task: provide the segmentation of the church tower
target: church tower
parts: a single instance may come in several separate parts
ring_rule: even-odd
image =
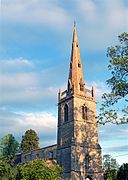
[[[88,179],[99,180],[103,180],[102,173],[101,149],[98,143],[98,135],[96,117],[95,119],[96,113],[96,105],[94,87],[90,90],[85,87],[84,77],[82,69],[78,39],[76,30],[76,26],[74,23],[74,28],[72,44],[72,48],[70,64],[68,81],[66,90],[62,92],[59,89],[58,98],[58,124],[57,147],[57,160],[60,165],[64,168],[64,177],[73,180],[84,180]]]

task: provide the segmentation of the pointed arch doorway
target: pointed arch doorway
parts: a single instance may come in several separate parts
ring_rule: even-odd
[[[92,180],[92,178],[88,176],[84,179],[87,180]]]

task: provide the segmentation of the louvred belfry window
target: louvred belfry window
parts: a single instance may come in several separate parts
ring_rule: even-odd
[[[68,105],[66,104],[64,108],[64,122],[68,121]]]
[[[88,108],[87,107],[83,105],[82,108],[82,118],[86,120],[88,120]]]

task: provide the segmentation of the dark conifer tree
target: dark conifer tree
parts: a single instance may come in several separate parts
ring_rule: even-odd
[[[39,148],[39,138],[37,134],[34,130],[31,129],[26,131],[24,136],[22,136],[21,147],[21,151],[24,152],[28,152]]]

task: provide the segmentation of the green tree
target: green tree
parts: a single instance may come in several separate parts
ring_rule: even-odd
[[[105,180],[116,180],[116,177],[119,166],[116,160],[116,159],[113,158],[109,155],[107,154],[103,156],[103,163],[104,177]]]
[[[110,93],[104,93],[102,97],[103,102],[101,106],[99,115],[98,120],[99,123],[102,124],[109,122],[116,124],[128,123],[128,105],[123,106],[125,105],[123,104],[127,104],[128,100],[127,98],[128,96],[128,33],[125,32],[118,36],[119,40],[119,45],[117,45],[114,47],[109,47],[107,51],[107,55],[110,60],[109,63],[108,68],[111,72],[111,78],[106,81],[111,90]]]
[[[8,159],[13,159],[19,151],[19,144],[16,140],[14,136],[11,134],[9,134],[5,136],[1,139],[0,143],[0,147],[1,155],[0,157],[3,159],[6,159],[10,160]]]
[[[9,162],[6,160],[0,160],[0,179],[3,180],[16,180],[17,172],[18,172],[16,166],[14,166],[14,164]]]
[[[125,164],[121,165],[117,173],[117,180],[128,180],[128,163],[123,163]]]
[[[28,161],[27,163],[23,164],[18,164],[17,166],[9,164],[7,161],[0,161],[0,179],[3,180],[54,180],[62,180],[63,169],[58,165],[54,164],[51,161],[50,163],[42,160],[40,159],[36,160]]]
[[[22,136],[21,147],[22,152],[26,152],[34,150],[39,148],[39,138],[37,134],[34,130],[31,129],[26,131],[24,136]]]
[[[27,163],[20,165],[18,165],[18,172],[17,179],[28,180],[54,180],[52,179],[56,180],[60,180],[62,179],[62,175],[63,171],[61,167],[58,165],[50,163],[52,164],[50,164],[40,159],[36,160],[28,161]]]

